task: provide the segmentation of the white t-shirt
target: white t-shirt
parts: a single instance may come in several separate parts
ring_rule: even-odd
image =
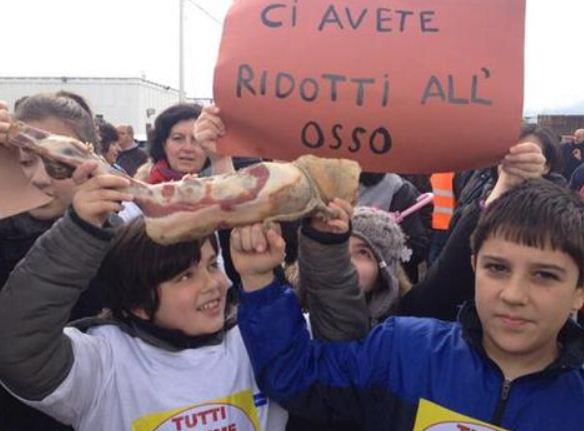
[[[86,334],[72,328],[66,328],[65,333],[71,338],[75,357],[73,367],[64,382],[50,395],[38,402],[30,401],[26,403],[80,430],[97,431],[125,430],[144,431],[161,430],[184,431],[235,431],[284,430],[288,415],[279,405],[266,399],[257,387],[250,362],[238,328],[230,329],[221,344],[173,352],[165,351],[126,334],[115,325],[93,327]]]

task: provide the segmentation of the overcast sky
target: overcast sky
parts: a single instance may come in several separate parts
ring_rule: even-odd
[[[133,77],[145,75],[147,79],[178,88],[178,22],[179,0],[0,0],[2,39],[0,54],[0,76],[114,76]],[[584,0],[528,0],[526,50],[525,111],[539,113],[582,104],[584,109]],[[216,60],[221,34],[221,26],[194,6],[190,1],[196,2],[221,22],[232,0],[187,0],[186,13],[186,88],[188,96],[211,97],[213,68]]]

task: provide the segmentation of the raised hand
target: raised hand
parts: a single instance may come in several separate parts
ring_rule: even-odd
[[[203,109],[194,126],[195,130],[194,132],[195,138],[211,162],[213,174],[223,174],[235,172],[232,160],[230,156],[222,156],[217,153],[217,142],[226,132],[225,126],[219,115],[220,109],[214,105],[209,105]]]
[[[217,157],[217,140],[225,134],[225,127],[220,117],[219,118],[220,109],[214,105],[211,105],[204,107],[201,114],[196,121],[195,126],[195,138],[209,158]]]
[[[119,212],[122,208],[122,201],[132,201],[132,195],[123,191],[131,184],[128,179],[115,175],[102,175],[94,176],[97,166],[97,162],[86,162],[77,167],[73,175],[73,181],[78,184],[78,188],[73,198],[73,207],[80,218],[89,223],[97,227],[103,227],[109,215],[113,212]]]
[[[240,274],[244,290],[248,291],[252,291],[260,289],[271,283],[274,277],[273,270],[276,266],[280,265],[284,259],[285,253],[285,242],[280,233],[279,226],[275,225],[265,229],[264,225],[260,223],[254,224],[232,229],[230,245],[231,249],[231,257],[235,268]]]
[[[353,206],[348,202],[340,198],[336,198],[331,202],[329,203],[327,207],[336,217],[328,220],[324,220],[319,217],[311,217],[310,222],[311,226],[316,230],[323,232],[328,232],[338,234],[344,234],[348,232],[353,211]]]
[[[499,177],[492,192],[487,199],[486,203],[488,204],[492,202],[505,192],[515,187],[525,181],[542,177],[545,173],[547,169],[545,157],[540,146],[535,142],[526,140],[511,147],[499,167]]]

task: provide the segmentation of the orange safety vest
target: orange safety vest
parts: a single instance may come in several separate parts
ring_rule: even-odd
[[[453,186],[454,172],[449,172],[447,173],[437,173],[432,175],[430,179],[434,196],[434,209],[432,217],[432,227],[436,230],[448,230],[450,222],[454,212],[455,202],[453,191]]]

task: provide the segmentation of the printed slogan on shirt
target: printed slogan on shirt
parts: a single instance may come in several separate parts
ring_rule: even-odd
[[[258,416],[251,391],[244,391],[229,396],[225,398],[201,403],[194,405],[162,412],[151,413],[135,421],[132,428],[133,431],[260,431]]]

